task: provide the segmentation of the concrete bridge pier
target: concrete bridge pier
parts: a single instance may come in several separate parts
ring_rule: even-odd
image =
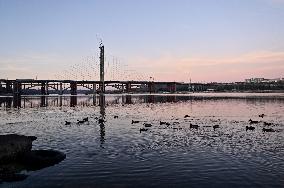
[[[62,82],[60,82],[59,87],[59,95],[63,95],[63,86]]]
[[[14,82],[13,85],[13,106],[16,107],[21,107],[21,95],[22,91],[20,90],[22,90],[22,86],[21,86],[22,84],[18,82]]]
[[[41,83],[41,95],[47,95],[46,90],[46,83]]]
[[[7,80],[6,83],[6,93],[12,93],[13,92],[12,89],[12,82]]]
[[[71,91],[71,95],[77,95],[77,83],[75,82],[71,82],[70,85]]]
[[[148,92],[152,93],[155,92],[155,83],[154,82],[150,82],[146,85],[148,85]]]
[[[70,97],[70,107],[75,107],[77,104],[77,96],[74,95]]]
[[[46,96],[42,95],[41,97],[41,101],[40,106],[43,107],[47,106],[46,103],[47,105],[46,100]]]
[[[126,95],[126,99],[125,104],[132,104],[132,100],[131,97],[132,99],[131,95]]]
[[[127,82],[129,83],[126,83],[126,91],[127,93],[131,92],[131,83]]]
[[[92,94],[96,94],[96,84],[94,82],[92,85]]]

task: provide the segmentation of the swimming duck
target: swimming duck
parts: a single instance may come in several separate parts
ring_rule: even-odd
[[[254,121],[250,119],[249,120],[250,125],[251,124],[256,124],[260,122],[258,121]]]
[[[264,114],[260,114],[259,117],[263,118],[265,115]]]
[[[152,127],[152,124],[148,123],[144,123],[144,126],[147,127]]]
[[[215,129],[221,127],[218,125],[214,125],[213,127],[214,131]]]
[[[65,121],[65,125],[70,125],[71,123],[72,122]]]
[[[196,125],[190,123],[190,128],[197,129],[198,129],[198,127],[200,126]]]
[[[274,132],[276,131],[271,128],[263,128],[262,131],[265,132]]]
[[[254,131],[255,129],[255,127],[251,126],[246,126],[246,131],[249,130]]]
[[[149,130],[145,128],[140,128],[140,133],[144,131],[144,132]]]

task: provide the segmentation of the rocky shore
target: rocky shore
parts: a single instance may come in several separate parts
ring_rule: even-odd
[[[13,134],[8,134],[6,135],[0,135],[0,183],[4,181],[8,182],[11,181],[20,181],[26,179],[28,176],[25,174],[21,174],[21,171],[26,170],[38,170],[50,166],[54,165],[60,162],[66,158],[65,154],[61,152],[53,150],[32,150],[32,142],[38,138],[34,136],[28,136]]]

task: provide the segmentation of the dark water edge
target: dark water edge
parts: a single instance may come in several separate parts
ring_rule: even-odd
[[[21,100],[21,108],[13,108],[13,99],[10,107],[5,97],[0,97],[0,118],[0,134],[15,133],[38,136],[38,140],[34,144],[34,149],[57,149],[67,154],[67,158],[59,164],[42,170],[25,172],[29,176],[25,181],[0,184],[0,187],[159,187],[284,187],[284,162],[283,158],[284,150],[284,123],[284,94],[210,94],[150,95],[128,95],[78,96],[75,100],[73,96],[24,96]],[[248,122],[249,118],[261,122],[255,126],[255,131],[246,131],[245,127],[250,126]],[[270,122],[275,132],[267,133],[263,132],[264,122]],[[76,124],[77,119],[89,116],[90,122],[82,125]],[[153,124],[147,132],[139,132],[145,122]],[[97,122],[96,117],[103,118],[107,121],[102,124]],[[199,125],[198,129],[190,129],[190,123]],[[159,121],[168,121],[170,126],[160,125]],[[70,126],[63,125],[66,120],[72,122]],[[137,120],[141,123],[131,124],[131,120]],[[212,126],[217,124],[221,127],[215,130]],[[264,118],[257,116],[263,113],[265,114]],[[183,118],[188,114],[190,118]],[[117,120],[113,116],[118,116]]]

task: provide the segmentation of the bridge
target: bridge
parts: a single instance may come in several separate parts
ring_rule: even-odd
[[[177,85],[189,85],[182,82],[165,82],[143,81],[95,81],[85,80],[81,81],[73,80],[43,80],[25,79],[7,80],[1,79],[0,83],[3,88],[5,88],[5,93],[16,95],[14,94],[23,94],[23,91],[34,88],[40,88],[40,95],[48,95],[50,90],[57,91],[59,95],[67,94],[67,92],[73,95],[77,95],[78,86],[90,91],[91,94],[102,93],[106,93],[105,88],[109,87],[114,89],[122,93],[129,93],[139,91],[139,92],[143,91],[146,92],[153,93],[157,91],[155,86],[162,86],[162,85],[166,86],[166,90],[169,92],[176,92]]]
[[[20,79],[10,80],[0,79],[0,89],[2,89],[2,93],[13,95],[15,97],[25,94],[24,92],[30,89],[36,89],[40,90],[40,95],[48,95],[50,90],[56,91],[60,95],[66,94],[77,95],[79,87],[89,91],[89,93],[93,94],[100,93],[105,93],[107,88],[111,88],[121,93],[126,92],[126,93],[137,92],[146,92],[153,93],[157,91],[157,86],[165,88],[164,90],[172,93],[176,92],[177,85],[185,85],[186,88],[189,84],[184,83],[180,82],[155,82],[154,80],[150,81],[141,81],[133,80],[129,81],[113,80],[105,80],[105,52],[104,45],[101,43],[99,47],[100,51],[99,60],[99,75],[100,80],[85,80],[63,79],[46,80],[28,79]]]

